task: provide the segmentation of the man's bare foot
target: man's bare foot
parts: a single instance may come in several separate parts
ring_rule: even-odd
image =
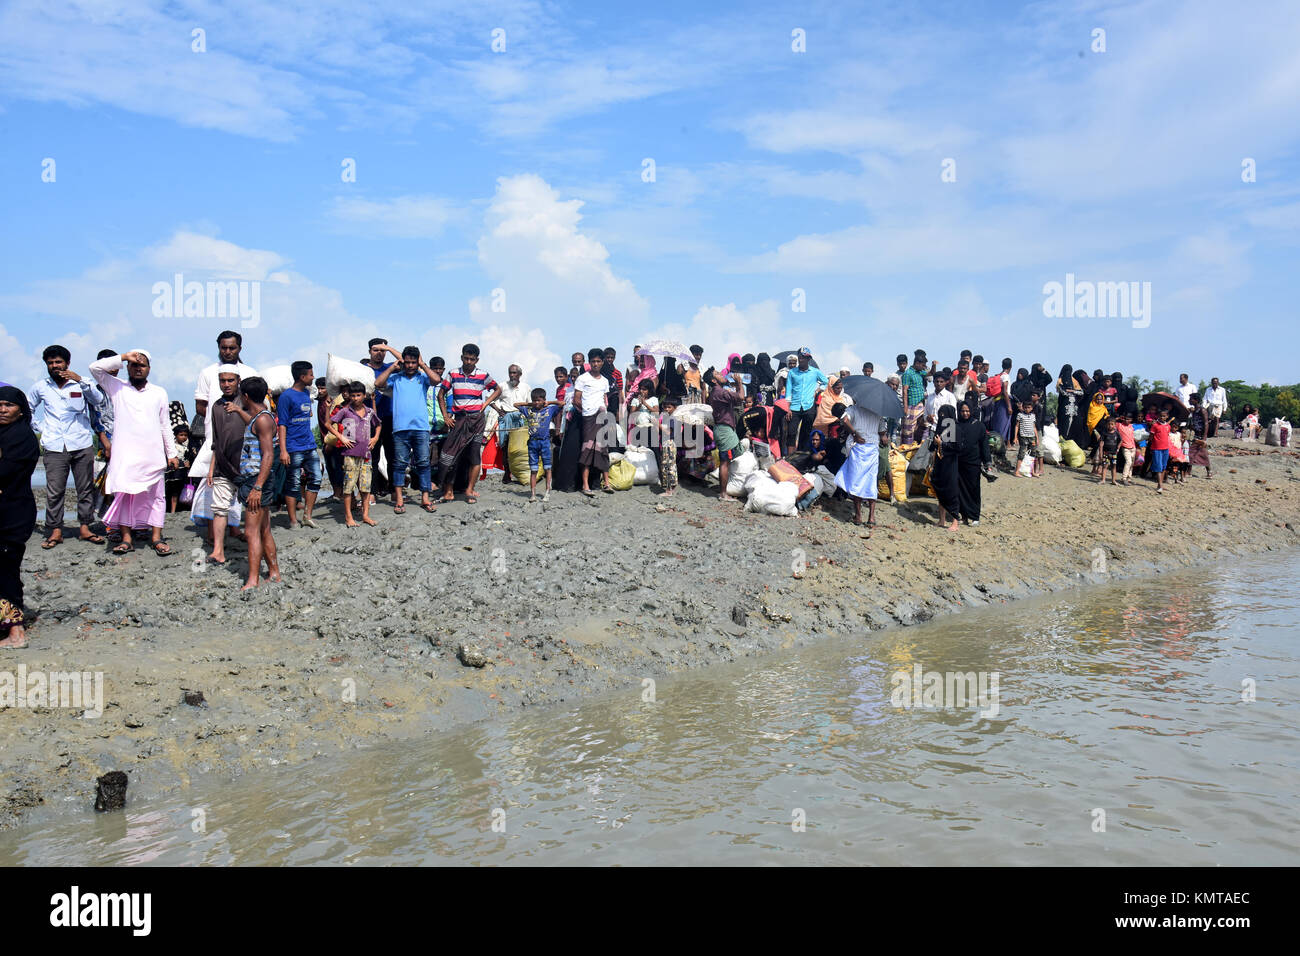
[[[345,522],[345,526],[350,528],[354,528],[358,526],[358,522],[352,519],[347,519]]]
[[[248,591],[257,588],[260,584],[260,578],[252,578],[241,588],[241,591]]]
[[[361,520],[364,523],[370,526],[376,526],[376,521],[368,516],[363,516]]]

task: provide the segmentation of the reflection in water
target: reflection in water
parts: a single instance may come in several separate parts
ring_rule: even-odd
[[[0,863],[413,863],[450,862],[741,863],[1294,864],[1299,776],[1293,758],[1300,673],[1289,630],[1300,603],[1289,587],[1300,562],[1295,556],[1102,588],[995,609],[968,610],[949,620],[857,637],[832,637],[814,648],[659,681],[656,702],[642,702],[639,687],[565,711],[535,712],[438,736],[423,744],[402,743],[230,782],[207,780],[172,799],[119,814],[67,817],[0,835]],[[913,670],[1000,674],[1000,708],[984,717],[976,707],[897,709],[890,700],[891,674]],[[1259,700],[1244,703],[1240,687],[1248,676],[1259,683]],[[1107,809],[1108,832],[1091,832],[1092,808]],[[204,808],[206,826],[195,830],[193,808]]]

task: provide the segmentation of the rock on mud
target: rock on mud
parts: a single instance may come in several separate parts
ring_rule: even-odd
[[[125,807],[128,778],[126,773],[121,771],[112,771],[97,778],[97,789],[94,809],[99,812],[119,810]]]
[[[481,649],[467,644],[462,644],[458,647],[457,654],[458,658],[464,666],[478,668],[482,668],[486,666],[488,659]]]

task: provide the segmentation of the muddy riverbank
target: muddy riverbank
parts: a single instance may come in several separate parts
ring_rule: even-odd
[[[527,490],[490,481],[476,506],[457,501],[431,515],[376,506],[377,528],[347,529],[336,506],[319,511],[319,529],[286,529],[282,515],[274,520],[285,582],[241,595],[244,549],[235,544],[227,569],[201,563],[201,535],[182,514],[169,519],[167,533],[178,554],[164,560],[143,549],[123,559],[72,541],[45,553],[34,538],[24,566],[28,608],[39,613],[29,649],[0,656],[0,672],[103,672],[103,715],[95,717],[70,707],[8,707],[0,724],[0,827],[33,813],[89,810],[96,776],[112,769],[130,773],[132,795],[151,796],[185,788],[194,773],[242,774],[391,739],[422,735],[522,708],[549,705],[621,688],[640,694],[643,679],[807,643],[824,635],[910,624],[977,606],[1103,581],[1157,573],[1300,544],[1300,459],[1292,452],[1225,440],[1215,444],[1213,481],[1200,474],[1159,496],[1147,482],[1119,488],[1092,484],[1085,471],[1054,471],[1039,480],[1004,478],[984,488],[985,520],[954,535],[936,527],[934,501],[880,507],[873,536],[849,523],[840,503],[798,518],[759,517],[687,485],[673,499],[658,499],[646,487],[593,500],[556,493],[547,504],[527,504]],[[203,691],[202,706],[185,704],[185,691]]]

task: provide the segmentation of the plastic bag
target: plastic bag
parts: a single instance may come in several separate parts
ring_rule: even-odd
[[[903,454],[891,449],[888,456],[889,468],[893,483],[894,494],[899,501],[905,502],[907,498],[907,472],[908,458]],[[883,501],[889,500],[889,484],[883,475],[878,475],[878,498]]]
[[[746,451],[738,456],[730,463],[729,474],[734,477],[738,476],[742,478],[748,475],[758,469],[758,462],[755,453],[751,451]]]
[[[1060,464],[1062,457],[1059,430],[1056,425],[1046,425],[1042,430],[1042,439],[1040,448],[1044,461],[1053,464]]]
[[[713,426],[713,407],[704,403],[686,403],[679,406],[677,410],[673,412],[673,418],[688,424]]]
[[[907,471],[911,473],[924,473],[929,467],[931,456],[931,451],[928,444],[921,444],[910,457],[907,467]]]
[[[261,377],[266,381],[269,394],[277,398],[284,391],[293,387],[294,381],[290,365],[279,365],[261,370]]]
[[[185,505],[192,503],[196,489],[195,483],[191,481],[184,486],[179,495],[179,504]]]
[[[1080,467],[1085,464],[1087,456],[1085,452],[1076,443],[1068,439],[1060,443],[1061,460],[1066,466],[1074,468]]]
[[[197,488],[191,499],[191,518],[197,524],[201,522],[205,524],[212,519],[212,492],[211,485],[204,479]]]
[[[636,468],[630,461],[623,459],[611,463],[608,474],[610,486],[619,491],[628,490],[632,488],[635,480]]]
[[[1017,467],[1018,474],[1023,477],[1032,477],[1033,471],[1033,457],[1027,456],[1022,459]]]
[[[328,394],[331,399],[338,397],[343,387],[353,381],[358,381],[365,387],[367,394],[373,394],[375,375],[371,368],[355,361],[345,359],[328,353],[326,377],[326,386]]]
[[[212,487],[205,478],[197,485],[191,504],[191,519],[194,524],[200,526],[206,526],[212,521]],[[236,528],[240,527],[242,520],[242,507],[236,495],[229,508],[227,517],[229,527]]]
[[[529,480],[528,428],[522,427],[508,432],[507,451],[507,462],[511,475],[522,484],[528,484]],[[543,466],[539,458],[539,475]]]
[[[634,484],[640,485],[651,484],[657,484],[659,480],[658,461],[653,450],[643,446],[632,446],[626,449],[625,457],[635,468]],[[732,474],[735,475],[735,466],[733,462]]]
[[[778,482],[766,475],[759,475],[752,487],[746,506],[746,511],[781,516],[794,516],[798,513],[796,503],[799,495],[798,486],[793,482]]]

